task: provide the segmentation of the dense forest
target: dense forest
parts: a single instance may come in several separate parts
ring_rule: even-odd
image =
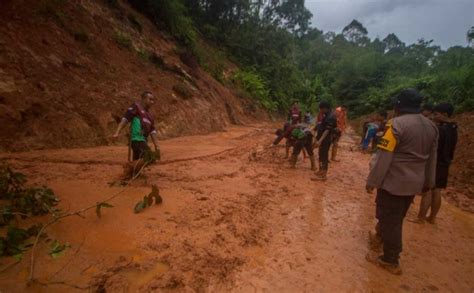
[[[343,103],[351,109],[352,115],[360,115],[388,107],[388,99],[402,88],[411,87],[419,89],[426,98],[426,103],[435,103],[439,101],[448,101],[454,104],[458,112],[474,110],[474,28],[466,28],[466,47],[458,46],[443,50],[431,40],[419,39],[415,44],[406,44],[392,32],[383,38],[370,39],[366,28],[358,20],[353,20],[340,32],[324,32],[311,26],[312,13],[306,9],[304,0],[173,0],[128,0],[131,4],[176,38],[186,51],[221,82],[230,82],[240,87],[270,110],[279,111],[287,108],[292,101],[297,100],[307,109],[314,111],[319,100],[327,100],[334,104]],[[241,69],[228,78],[223,76],[224,67],[220,59],[231,59]],[[202,38],[214,44],[223,53],[206,56],[206,50],[201,43]]]

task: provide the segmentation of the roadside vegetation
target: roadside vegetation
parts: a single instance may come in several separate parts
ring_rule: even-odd
[[[256,99],[269,110],[285,110],[293,100],[299,100],[308,110],[315,110],[318,101],[323,99],[336,103],[343,103],[350,107],[352,115],[357,116],[387,107],[389,98],[402,88],[415,87],[426,96],[427,104],[442,101],[454,103],[458,112],[474,110],[474,68],[473,29],[466,28],[466,45],[442,49],[431,40],[419,39],[415,44],[406,44],[392,32],[383,38],[370,39],[366,27],[355,19],[340,32],[324,32],[310,25],[311,13],[306,9],[304,0],[271,1],[261,0],[257,1],[241,0],[228,1],[210,0],[146,0],[142,1],[128,0],[134,7],[149,17],[152,21],[172,34],[183,46],[196,55],[197,60],[201,60],[197,37],[201,35],[218,46],[234,62],[241,67],[234,78]]]

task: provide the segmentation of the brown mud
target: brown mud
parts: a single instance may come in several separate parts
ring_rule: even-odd
[[[50,244],[41,243],[38,247],[35,276],[48,287],[37,284],[26,287],[30,253],[19,263],[0,273],[1,292],[80,292],[84,288],[100,292],[196,292],[405,292],[471,292],[474,288],[474,215],[463,211],[448,202],[444,202],[436,224],[417,225],[405,220],[404,249],[401,257],[403,276],[394,276],[367,262],[364,257],[368,251],[367,234],[374,224],[374,195],[367,194],[364,189],[370,156],[358,153],[355,140],[350,134],[342,137],[340,155],[341,162],[331,163],[327,182],[312,182],[309,160],[299,159],[296,169],[289,169],[283,148],[267,149],[274,136],[268,125],[257,125],[253,127],[232,127],[223,132],[202,136],[190,136],[162,141],[163,164],[150,165],[144,176],[132,184],[123,194],[112,201],[113,208],[103,209],[100,220],[92,210],[83,217],[68,217],[47,230],[48,237],[72,244],[62,257],[53,260],[47,253]],[[31,183],[50,185],[61,199],[60,208],[73,211],[95,203],[120,190],[107,184],[120,176],[122,163],[127,155],[127,147],[97,147],[86,149],[45,150],[20,153],[1,153],[0,158],[29,176]],[[151,207],[138,214],[133,213],[134,204],[150,191],[151,184],[156,184],[161,190],[164,204]],[[409,212],[408,218],[415,218],[419,202],[419,197]],[[15,261],[9,258],[2,258],[0,270]]]

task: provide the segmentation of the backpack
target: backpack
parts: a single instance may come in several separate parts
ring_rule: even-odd
[[[150,113],[147,112],[138,102],[134,103],[135,106],[137,111],[135,117],[139,117],[142,130],[142,132],[143,136],[148,137],[148,136],[151,132],[153,128],[153,118]]]
[[[295,138],[299,140],[300,139],[304,138],[306,135],[305,131],[300,127],[296,127],[296,128],[292,130],[291,135]]]

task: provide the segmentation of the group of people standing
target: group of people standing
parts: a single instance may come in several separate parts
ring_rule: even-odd
[[[448,179],[448,170],[454,155],[454,151],[457,141],[457,125],[449,119],[454,111],[453,105],[446,103],[437,104],[428,114],[420,108],[423,98],[415,89],[405,89],[392,99],[394,118],[388,121],[384,132],[378,141],[377,148],[370,165],[370,171],[366,185],[367,192],[372,193],[376,188],[376,218],[378,222],[375,228],[375,233],[369,233],[369,240],[372,250],[367,256],[368,260],[382,267],[395,274],[401,274],[401,269],[399,263],[399,256],[402,250],[402,229],[405,216],[416,195],[422,195],[419,216],[415,222],[422,223],[427,220],[433,224],[441,204],[440,189],[446,188]],[[426,215],[431,208],[430,216]]]
[[[433,107],[421,106],[424,97],[415,89],[405,89],[392,98],[393,118],[388,121],[388,113],[384,111],[377,112],[364,126],[361,149],[374,152],[370,165],[370,170],[366,185],[367,192],[371,193],[376,190],[376,211],[375,216],[378,221],[374,232],[369,232],[369,242],[372,249],[367,256],[368,260],[395,274],[400,274],[399,257],[402,250],[402,229],[404,218],[416,195],[422,195],[418,218],[413,222],[420,223],[428,222],[434,223],[441,204],[441,190],[447,186],[449,167],[454,156],[454,152],[457,141],[457,124],[450,119],[454,111],[453,105],[446,103],[441,103]],[[311,180],[326,180],[329,165],[330,149],[332,145],[331,160],[337,162],[338,142],[346,126],[347,107],[341,106],[332,111],[328,102],[320,102],[319,113],[314,124],[302,120],[300,111],[296,102],[288,113],[288,119],[283,128],[277,131],[277,136],[271,146],[275,146],[286,137],[287,157],[288,151],[292,146],[293,150],[290,160],[291,168],[295,166],[299,154],[304,149],[310,157],[312,171],[316,169],[313,149],[318,148],[319,160],[319,170]]]
[[[314,149],[318,147],[319,163],[319,167],[315,175],[312,180],[326,181],[329,167],[329,154],[332,144],[331,161],[337,161],[337,154],[338,142],[346,126],[347,108],[344,106],[339,107],[333,112],[329,103],[324,101],[319,103],[319,113],[314,124],[311,115],[308,111],[304,116],[304,122],[302,117],[302,113],[297,102],[294,102],[288,114],[288,118],[282,129],[277,130],[275,139],[271,147],[278,145],[283,139],[286,139],[286,156],[289,157],[289,149],[293,149],[291,157],[289,159],[291,167],[295,168],[298,157],[301,152],[308,154],[311,165],[311,170],[316,171],[316,165],[314,153]]]
[[[392,99],[394,118],[387,120],[387,111],[380,112],[366,124],[361,144],[362,148],[368,149],[368,145],[372,143],[375,152],[372,158],[366,185],[367,192],[371,193],[376,190],[376,209],[375,216],[378,221],[374,232],[369,232],[369,241],[372,251],[367,255],[367,259],[395,274],[400,274],[399,257],[402,250],[402,229],[405,216],[416,195],[421,194],[422,198],[417,223],[434,222],[441,205],[441,190],[447,187],[449,169],[457,142],[457,124],[450,120],[455,108],[450,104],[442,103],[432,107],[420,107],[424,97],[414,89],[404,89]],[[316,171],[314,149],[318,147],[319,167],[312,180],[326,180],[329,167],[330,151],[332,145],[331,160],[337,162],[338,141],[346,128],[347,107],[341,106],[333,110],[328,102],[320,102],[318,115],[315,122],[309,112],[303,115],[297,103],[293,104],[288,114],[288,120],[283,127],[276,132],[277,136],[271,145],[273,148],[286,138],[286,154],[289,158],[290,166],[294,168],[300,153],[307,153],[310,159],[312,170]],[[137,166],[143,158],[144,154],[150,150],[146,139],[151,136],[155,149],[159,153],[157,134],[152,116],[149,111],[154,103],[154,98],[151,92],[144,92],[141,96],[141,101],[132,104],[125,113],[113,137],[117,138],[126,124],[131,123],[130,149],[133,150],[133,163]],[[292,147],[292,153],[289,157],[289,151]]]

